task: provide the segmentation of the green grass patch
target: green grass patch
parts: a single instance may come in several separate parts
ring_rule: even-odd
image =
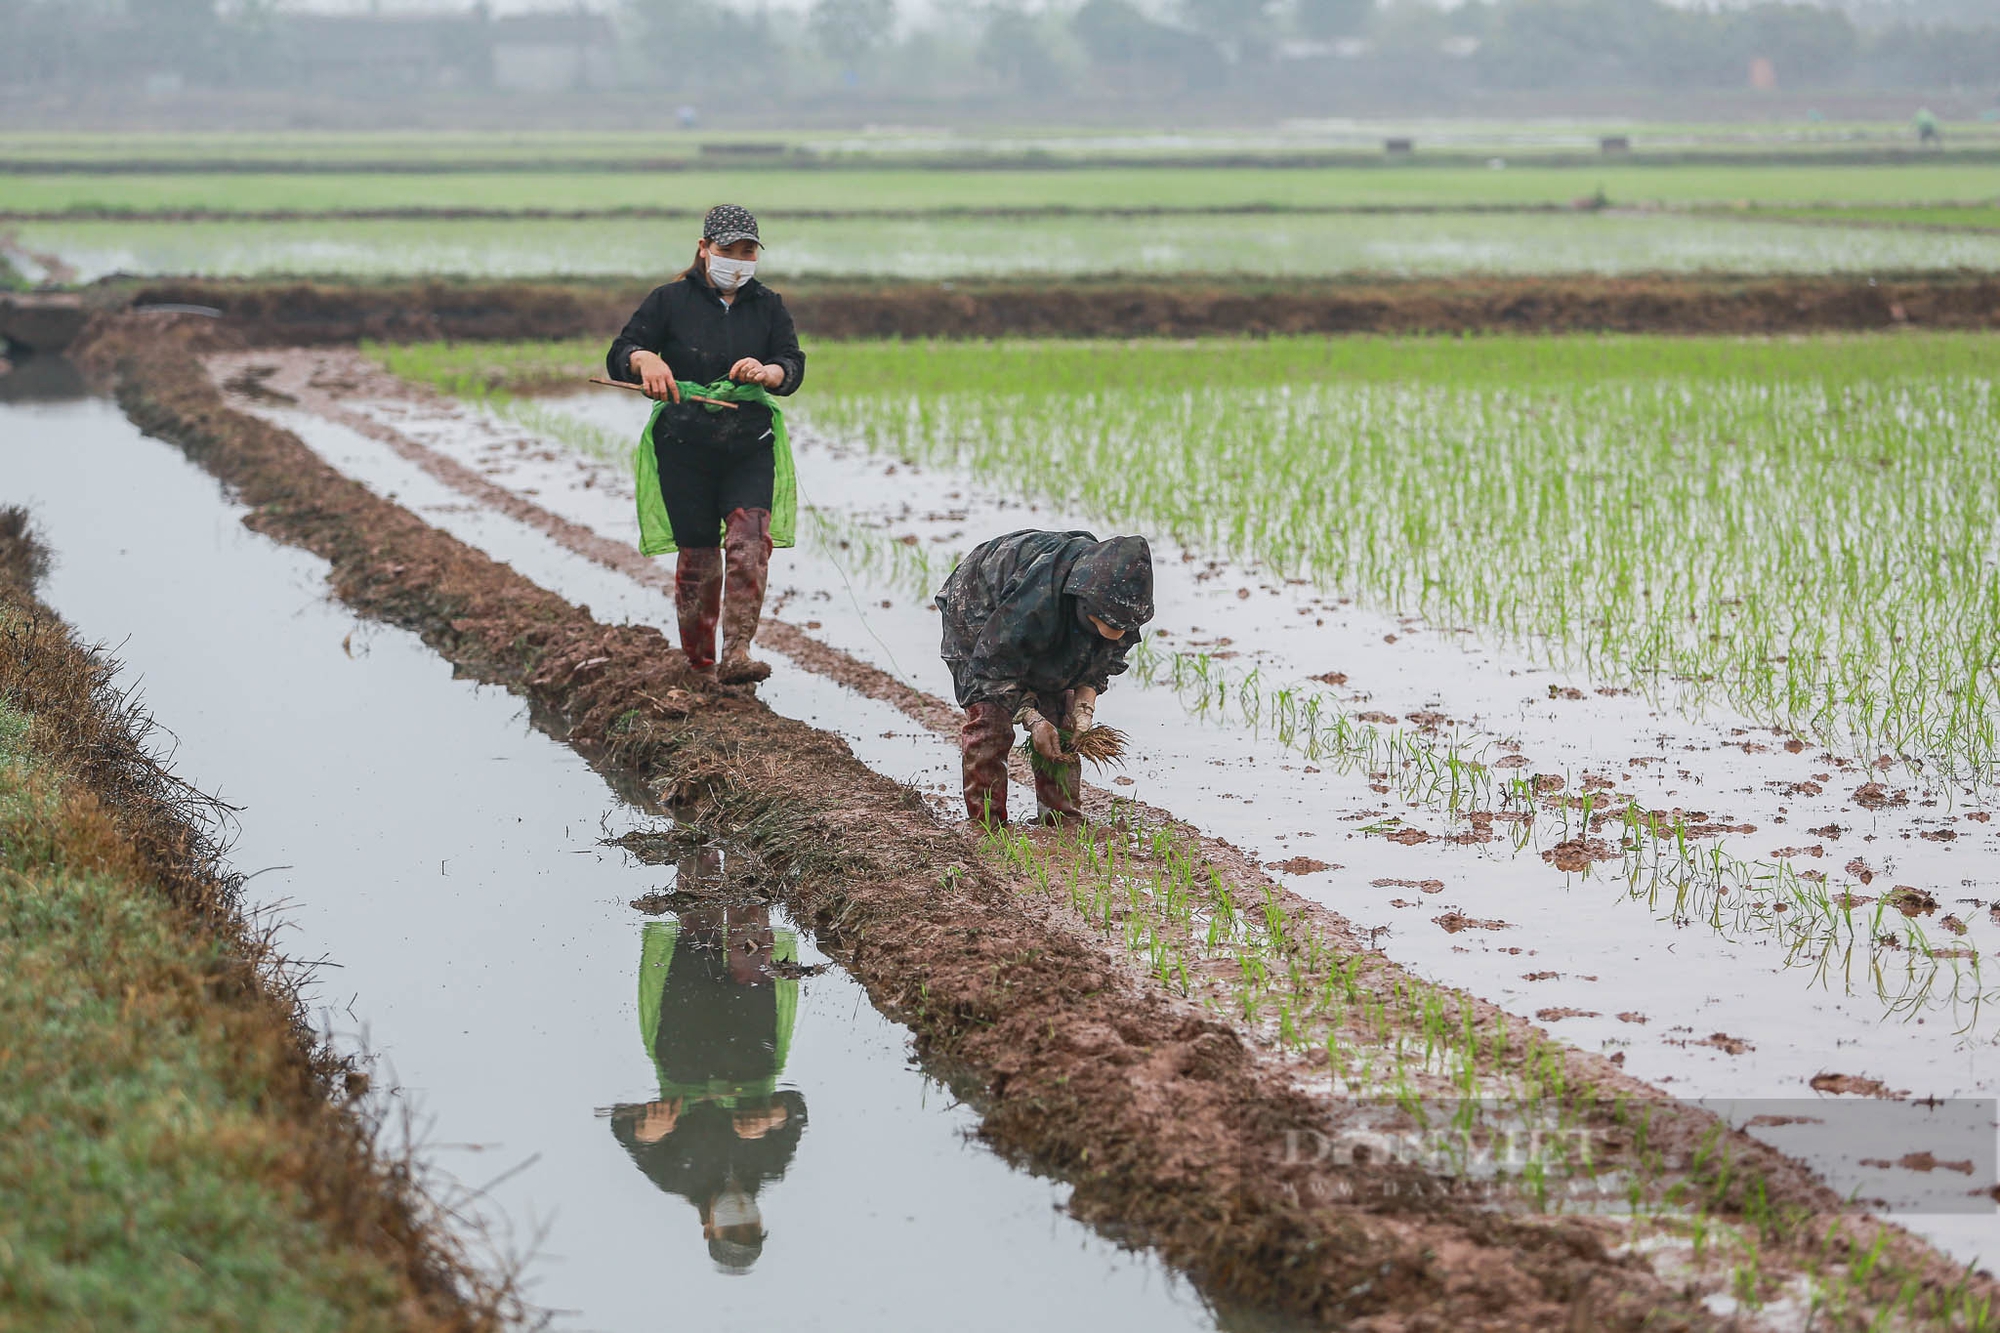
[[[429,1326],[396,1272],[310,1218],[302,1174],[311,1159],[299,1125],[273,1110],[292,1098],[280,1047],[290,1033],[259,1006],[217,998],[239,962],[133,875],[132,860],[102,810],[35,758],[33,720],[0,704],[0,995],[0,1197],[0,1326],[12,1328],[175,1330],[360,1330]]]
[[[2000,203],[1942,204],[1927,205],[1848,206],[1813,209],[1757,209],[1754,216],[1843,225],[1856,224],[2000,231]]]
[[[421,171],[160,173],[19,172],[0,178],[0,212],[204,210],[250,212],[432,208],[607,210],[637,208],[705,209],[716,202],[738,201],[760,212],[1057,208],[1078,210],[1522,206],[1564,206],[1602,191],[1614,205],[1915,205],[1986,199],[1994,193],[1995,168],[1942,161],[1902,165],[1628,165],[1469,167],[1089,167],[1047,170],[864,169],[807,171],[725,169],[655,173],[620,171]],[[771,238],[781,247],[782,227]]]

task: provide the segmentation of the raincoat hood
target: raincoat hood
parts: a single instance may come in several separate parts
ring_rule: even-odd
[[[1075,598],[1082,612],[1128,634],[1141,628],[1154,617],[1152,560],[1148,543],[1144,537],[1123,536],[1101,542],[1077,558],[1064,581],[1062,592]]]

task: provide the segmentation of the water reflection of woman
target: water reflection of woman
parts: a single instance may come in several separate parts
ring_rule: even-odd
[[[614,1107],[611,1130],[635,1162],[658,1187],[695,1205],[712,1258],[722,1272],[745,1273],[761,1253],[765,1233],[756,1196],[764,1185],[784,1176],[806,1123],[806,1104],[798,1092],[776,1086],[785,1064],[799,995],[797,980],[773,974],[773,965],[796,961],[797,935],[772,928],[766,908],[714,906],[685,911],[678,922],[648,922],[643,930],[639,1001],[642,1036],[659,1078],[659,1099]]]

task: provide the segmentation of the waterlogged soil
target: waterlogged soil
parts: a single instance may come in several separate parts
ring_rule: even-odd
[[[1259,1050],[1257,1035],[1178,1003],[986,864],[971,841],[854,761],[852,751],[733,694],[691,709],[674,695],[686,678],[650,624],[607,625],[440,532],[417,523],[375,480],[372,493],[337,475],[291,436],[224,407],[183,339],[138,326],[101,327],[91,350],[96,365],[117,370],[128,409],[244,489],[257,524],[329,555],[337,592],[351,605],[415,628],[463,668],[506,683],[569,724],[572,742],[711,810],[778,866],[777,895],[822,945],[917,1031],[921,1049],[950,1049],[986,1086],[985,1135],[1030,1159],[1061,1167],[1076,1183],[1072,1211],[1130,1228],[1208,1285],[1337,1322],[1383,1327],[1542,1327],[1576,1315],[1615,1325],[1705,1325],[1735,1310],[1724,1273],[1700,1271],[1680,1241],[1625,1246],[1620,1223],[1576,1217],[1540,1220],[1471,1209],[1426,1191],[1423,1204],[1387,1203],[1405,1168],[1344,1163],[1337,1183],[1369,1206],[1335,1203],[1319,1159],[1303,1163],[1270,1150],[1286,1131],[1327,1125],[1338,1107],[1313,1093],[1309,1071]],[[533,502],[519,502],[535,521],[484,511],[476,519],[523,555],[512,563],[553,586],[564,564],[590,560],[558,539],[578,524]],[[1776,1197],[1827,1214],[1837,1205],[1778,1156],[1731,1139]],[[328,421],[320,434],[365,465],[437,480],[453,468],[424,469],[368,432]],[[1557,1052],[1570,1076],[1631,1097],[1648,1093],[1602,1059]],[[1942,1290],[1952,1271],[1891,1236],[1898,1274],[1919,1272],[1914,1290]],[[1692,1147],[1705,1120],[1662,1102],[1655,1142]],[[1795,1273],[1803,1257],[1777,1232],[1758,1259],[1766,1273]],[[1529,1038],[1522,1022],[1477,1004],[1479,1023],[1509,1024],[1512,1050]],[[432,514],[447,531],[477,501],[438,499]],[[1328,940],[1355,949],[1345,921],[1322,911]],[[1796,1322],[1812,1292],[1794,1282],[1781,1303]],[[1370,961],[1371,982],[1395,972]],[[1236,851],[1229,875],[1249,871]]]
[[[85,632],[117,643],[148,703],[178,738],[177,770],[241,808],[233,859],[251,873],[254,903],[287,919],[283,948],[320,964],[315,1006],[343,1049],[365,1052],[378,1080],[392,1082],[446,1194],[501,1251],[525,1258],[525,1292],[567,1328],[639,1329],[670,1317],[714,1328],[762,1327],[761,1313],[809,1291],[814,1327],[864,1329],[963,1327],[1215,1328],[1217,1317],[1183,1279],[1066,1216],[1067,1188],[1015,1170],[969,1139],[979,1117],[948,1087],[911,1062],[906,1035],[771,902],[724,888],[720,851],[654,863],[602,845],[605,838],[663,822],[622,802],[578,755],[531,725],[512,696],[462,681],[412,634],[363,621],[322,597],[323,563],[251,533],[208,475],[140,434],[108,402],[0,410],[5,502],[28,502],[60,556],[45,595]],[[753,1220],[762,1240],[712,1245],[704,1233],[718,1215]]]
[[[1129,281],[790,282],[782,288],[803,335],[816,338],[1053,336],[1058,337],[1198,336],[1208,334],[1495,332],[1773,333],[1833,330],[2000,327],[2000,280],[1977,274],[1916,276],[1879,274],[1873,277],[1545,276],[1515,278],[1464,276],[1448,280],[1366,278],[1225,282],[1194,278]],[[594,335],[620,327],[651,281],[495,282],[453,281],[360,283],[158,280],[106,287],[93,295],[107,304],[193,304],[218,309],[222,327],[254,346],[330,345],[368,338],[392,341],[555,338]]]
[[[1995,927],[1988,895],[1941,911],[1935,901],[1974,897],[1994,824],[1961,793],[1932,791],[1764,730],[1694,697],[1642,698],[1553,671],[1461,633],[1379,617],[1305,588],[1156,543],[1162,567],[1155,650],[1205,652],[1217,670],[1304,685],[1379,728],[1459,741],[1499,774],[1531,777],[1544,802],[1532,829],[1514,815],[1446,821],[1431,804],[1368,773],[1310,761],[1244,722],[1240,706],[1190,713],[1186,695],[1120,682],[1105,715],[1132,734],[1133,759],[1112,790],[1192,817],[1405,965],[1520,1013],[1681,1097],[1708,1099],[1768,1141],[1810,1161],[1841,1191],[1887,1192],[1881,1134],[1924,1138],[1923,1115],[1871,1125],[1869,1136],[1830,1135],[1753,1103],[1839,1095],[1883,1078],[1907,1101],[1993,1097],[1976,956]],[[957,780],[948,709],[909,707],[909,700],[949,698],[926,593],[973,534],[1085,522],[985,493],[967,480],[857,453],[803,431],[797,434],[802,497],[852,527],[779,557],[772,584],[784,651],[797,655],[822,642],[888,679],[849,682],[906,705],[896,754],[878,769],[923,787],[946,812]],[[262,391],[250,406],[286,423],[352,475],[409,500],[418,468],[380,445],[399,439],[471,477],[496,508],[555,515],[592,552],[628,553],[635,536],[625,473],[489,416],[403,388],[356,357],[330,353],[282,362],[263,354],[217,363],[216,374]],[[1617,834],[1570,831],[1558,802],[1587,791],[1597,800],[1683,813],[1707,847],[1847,880],[1861,899],[1860,873],[1933,886],[1932,911],[1906,897],[1939,949],[1972,955],[1933,961],[1872,943],[1866,909],[1858,939],[1800,954],[1773,930],[1694,918],[1671,897],[1634,897],[1618,875]],[[604,565],[634,571],[628,555],[612,554],[593,573],[536,567],[535,577],[650,623],[666,624],[667,607],[648,598],[601,601]],[[1972,1261],[2000,1242],[1991,1217],[1922,1213],[1902,1220]],[[647,405],[607,390],[545,405],[635,435]],[[447,486],[424,509],[474,541],[494,541],[455,509]],[[827,721],[863,753],[883,735],[835,710]],[[1967,836],[1939,841],[1924,833],[1954,826]]]

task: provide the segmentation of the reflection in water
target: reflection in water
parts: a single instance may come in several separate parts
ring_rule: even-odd
[[[79,370],[69,361],[61,356],[46,354],[20,355],[4,343],[0,343],[0,403],[19,403],[64,401],[85,397],[89,390]]]
[[[718,904],[685,910],[677,921],[649,921],[643,928],[639,988],[640,1026],[660,1087],[657,1100],[612,1108],[611,1131],[639,1167],[659,1188],[688,1200],[698,1212],[711,1257],[724,1273],[745,1273],[760,1255],[765,1236],[757,1195],[764,1184],[784,1176],[807,1121],[803,1096],[775,1085],[784,1068],[798,1002],[798,981],[772,965],[796,964],[797,935],[771,926],[767,906]],[[720,877],[720,852],[706,851],[679,862],[679,888],[690,893]]]

